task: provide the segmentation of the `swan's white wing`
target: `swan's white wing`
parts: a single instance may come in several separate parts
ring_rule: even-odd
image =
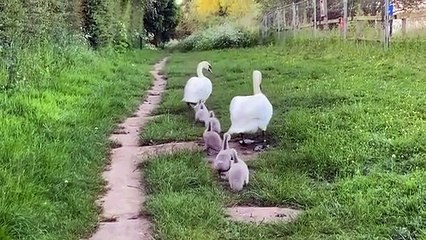
[[[268,99],[262,94],[255,95],[247,96],[242,96],[234,97],[231,102],[230,107],[230,112],[232,117],[236,118],[245,117],[243,118],[253,119],[264,118],[268,116],[272,113],[272,107]]]
[[[188,102],[196,103],[200,100],[207,100],[207,99],[210,95],[212,91],[212,86],[211,81],[207,78],[191,77],[187,82],[184,89],[184,96],[183,101]]]
[[[265,130],[272,116],[273,111],[272,106],[267,98],[262,94],[255,94],[257,95],[245,96],[238,96],[233,98],[230,105],[230,112],[232,125],[229,131],[230,134],[235,133],[246,133],[258,131],[258,127]]]
[[[197,77],[191,77],[186,83],[185,87],[184,88],[184,94],[183,101],[188,102],[197,103],[199,99],[197,97],[197,81],[200,79]]]
[[[257,112],[258,120],[258,127],[263,130],[267,130],[266,129],[272,117],[273,113],[273,109],[272,105],[268,99],[264,94],[257,94],[258,98]]]

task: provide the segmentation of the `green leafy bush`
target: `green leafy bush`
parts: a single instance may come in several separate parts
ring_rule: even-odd
[[[237,27],[227,23],[222,24],[214,26],[202,31],[193,34],[189,36],[180,42],[176,44],[169,45],[168,47],[173,50],[187,51],[194,50],[204,50],[221,49],[230,48],[249,47],[257,44],[257,34],[249,32],[240,27]]]

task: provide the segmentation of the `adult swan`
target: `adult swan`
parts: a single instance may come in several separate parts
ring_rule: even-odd
[[[197,69],[197,77],[191,77],[187,82],[184,89],[184,96],[182,101],[186,102],[188,106],[194,107],[199,101],[206,101],[209,97],[212,92],[212,84],[209,78],[205,77],[203,73],[203,69],[207,69],[212,74],[212,67],[207,61],[203,61],[198,64]]]
[[[231,126],[227,133],[230,134],[241,134],[242,142],[240,143],[245,144],[244,137],[243,133],[256,133],[259,129],[262,130],[263,142],[266,142],[265,136],[265,132],[270,121],[272,117],[273,112],[273,108],[267,97],[261,92],[261,87],[262,75],[260,71],[255,70],[253,73],[253,88],[254,94],[249,96],[235,96],[231,101],[229,111],[230,109]]]

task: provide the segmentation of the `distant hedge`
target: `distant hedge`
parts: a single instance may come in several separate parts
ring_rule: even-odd
[[[81,34],[85,36],[93,47],[116,46],[128,47],[133,46],[137,46],[139,37],[143,32],[143,20],[144,0],[70,0],[66,1],[58,0],[9,0],[0,2],[0,47],[4,48],[11,42],[29,43],[34,44],[46,41],[62,41],[61,36],[76,34]]]
[[[220,49],[229,48],[250,47],[256,45],[258,42],[258,37],[256,33],[252,33],[247,31],[242,28],[234,26],[230,24],[224,23],[226,24],[217,25],[209,28],[203,31],[198,32],[191,35],[179,42],[169,46],[170,49],[175,50],[183,51],[200,50],[205,50]]]
[[[114,49],[119,51],[139,46],[141,38],[144,34],[143,16],[145,0],[0,0],[0,92],[7,90],[16,89],[18,85],[29,83],[35,83],[40,79],[50,78],[54,72],[60,71],[71,63],[77,61],[91,49]]]

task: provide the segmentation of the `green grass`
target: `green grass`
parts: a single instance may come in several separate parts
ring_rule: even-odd
[[[253,229],[247,224],[237,224],[225,218],[225,212],[222,205],[228,196],[222,193],[222,187],[214,182],[211,171],[204,161],[201,153],[193,152],[183,151],[173,155],[161,155],[151,159],[145,163],[145,179],[150,197],[146,204],[149,213],[152,217],[155,224],[154,230],[156,239],[264,239],[265,236],[269,239],[275,236],[283,236],[279,231],[283,229],[277,229],[272,225],[267,225],[260,227],[263,230]]]
[[[203,129],[198,127],[204,126],[200,123],[195,124],[194,121],[190,121],[189,116],[184,116],[173,114],[167,113],[157,117],[150,122],[149,127],[140,131],[141,141],[140,140],[141,145],[160,144],[175,141],[182,141],[190,139],[197,139],[201,134],[202,136]],[[165,131],[163,130],[168,129]]]
[[[213,182],[213,178],[199,153],[183,152],[175,155],[162,155],[152,159],[146,164],[146,175],[145,177],[149,195],[152,193],[149,200],[146,204],[153,219],[156,224],[155,229],[157,233],[156,239],[206,239],[216,239],[221,235],[216,231],[220,229],[217,225],[222,223],[223,210],[221,209],[219,191]]]
[[[254,171],[248,190],[239,196],[215,198],[212,194],[220,196],[210,182],[201,190],[196,190],[198,199],[209,199],[215,207],[233,202],[241,203],[254,202],[261,205],[284,205],[299,206],[306,211],[295,223],[266,226],[227,225],[222,218],[220,226],[223,231],[238,234],[244,239],[426,239],[426,233],[426,133],[426,112],[424,108],[426,101],[426,47],[418,42],[395,43],[391,50],[385,52],[378,44],[343,44],[337,41],[289,42],[283,46],[175,54],[171,58],[166,70],[169,77],[168,90],[159,113],[169,112],[191,120],[181,99],[185,82],[195,72],[196,64],[202,60],[207,60],[213,65],[213,92],[206,105],[215,111],[225,131],[230,127],[228,108],[232,96],[252,94],[251,75],[254,68],[263,72],[263,91],[269,98],[274,108],[274,115],[268,130],[274,141],[273,148],[249,165]],[[187,201],[169,202],[159,196],[166,194],[161,188],[154,191],[148,209],[153,212],[166,211],[167,217],[156,217],[156,231],[161,235],[161,239],[190,239],[190,231],[195,231],[206,239],[219,239],[211,232],[219,226],[211,226],[203,232],[197,232],[198,226],[206,224],[208,217],[195,222],[185,222],[185,230],[174,228],[170,222],[177,221],[180,214],[187,216],[200,209],[189,206]],[[157,136],[167,135],[167,139],[193,140],[194,135],[188,133],[188,122],[174,123],[170,128],[157,128],[152,124],[147,126],[148,131],[155,128]],[[187,161],[179,155],[157,163],[171,171],[181,171],[175,165]],[[189,164],[187,171],[199,177],[196,165]],[[163,180],[151,176],[150,184]],[[155,123],[167,127],[165,121]],[[225,239],[237,239],[225,234]],[[179,180],[177,175],[170,183]]]
[[[102,190],[103,183],[101,174],[107,161],[109,144],[108,136],[112,131],[115,124],[133,111],[152,81],[148,71],[153,63],[160,57],[158,52],[148,51],[136,51],[121,55],[110,53],[97,53],[86,51],[75,55],[78,59],[57,69],[53,69],[48,78],[43,78],[38,75],[9,91],[0,92],[0,233],[0,238],[44,240],[71,239],[79,239],[93,231],[97,221],[98,210],[94,202]]]

